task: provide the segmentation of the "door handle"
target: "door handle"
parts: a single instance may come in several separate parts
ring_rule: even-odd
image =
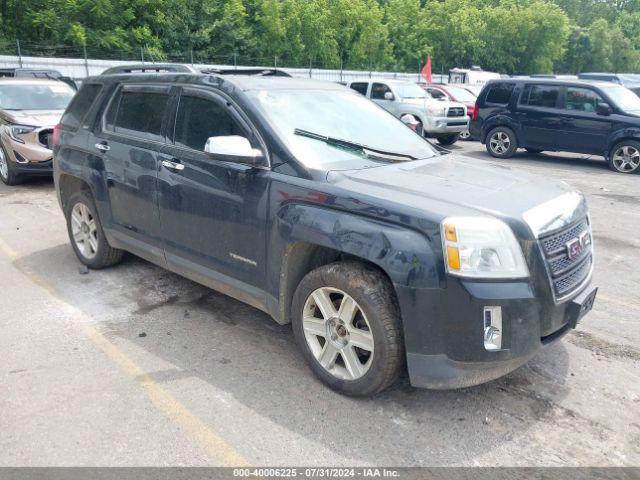
[[[105,142],[101,143],[97,143],[95,144],[95,148],[101,151],[105,152],[110,150],[110,148]]]
[[[162,164],[165,168],[170,169],[176,171],[181,171],[185,168],[183,164],[167,160],[162,160]]]

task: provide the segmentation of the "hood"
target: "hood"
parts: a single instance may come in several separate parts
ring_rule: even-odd
[[[46,126],[55,126],[60,120],[64,110],[2,110],[2,116],[12,123],[39,127]]]
[[[394,203],[426,211],[434,218],[451,215],[486,214],[507,219],[514,218],[522,219],[524,212],[573,190],[564,182],[551,181],[533,175],[514,172],[508,167],[485,161],[448,154],[431,159],[385,165],[378,167],[329,173],[328,180],[336,185]]]

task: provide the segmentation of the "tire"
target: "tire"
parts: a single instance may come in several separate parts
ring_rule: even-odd
[[[14,171],[13,162],[11,161],[6,153],[4,146],[0,145],[0,180],[7,185],[11,186],[19,184],[22,178]]]
[[[615,172],[627,174],[640,174],[640,142],[632,140],[624,140],[615,145],[611,150],[607,160],[610,168]]]
[[[460,135],[458,133],[442,136],[437,137],[437,140],[439,144],[445,146],[452,145],[459,139]]]
[[[525,148],[526,151],[531,154],[538,154],[542,153],[543,150],[530,148]]]
[[[80,191],[73,194],[67,203],[65,214],[69,238],[73,249],[80,262],[92,269],[102,269],[113,265],[119,262],[125,253],[121,250],[112,248],[108,243],[98,217],[94,201],[89,193],[85,191]]]
[[[493,129],[488,133],[486,140],[486,148],[489,154],[497,158],[511,158],[517,149],[517,141],[514,131],[507,127],[501,126]]]
[[[353,396],[366,396],[380,392],[395,382],[404,364],[404,345],[400,315],[393,289],[388,279],[375,269],[358,262],[350,261],[333,263],[313,270],[302,279],[295,292],[292,304],[292,319],[294,335],[306,361],[316,376],[329,387],[343,394]],[[341,310],[351,305],[350,316]]]

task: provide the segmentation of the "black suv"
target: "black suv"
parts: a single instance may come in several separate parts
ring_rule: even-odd
[[[407,364],[413,386],[451,388],[477,384],[509,373],[569,330],[591,308],[596,290],[589,286],[592,271],[591,226],[583,196],[565,185],[516,175],[502,168],[442,153],[379,106],[339,84],[280,77],[193,74],[110,75],[87,79],[55,130],[54,175],[59,200],[66,217],[71,244],[80,261],[93,269],[116,264],[125,250],[263,310],[281,324],[291,323],[302,353],[316,375],[334,389],[350,395],[368,395],[388,387]]]
[[[611,169],[621,173],[640,173],[640,98],[623,86],[607,82],[525,79],[490,81],[483,89],[478,98],[473,112],[470,130],[473,137],[486,144],[487,151],[494,157],[503,158],[511,157],[518,148],[524,148],[533,153],[544,151],[562,151],[600,155],[606,158]]]

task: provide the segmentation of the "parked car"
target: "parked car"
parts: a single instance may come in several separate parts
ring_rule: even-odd
[[[471,117],[477,97],[477,95],[466,89],[454,84],[443,85],[439,84],[420,84],[433,98],[457,102],[465,105],[467,115]],[[464,140],[471,138],[470,137],[469,129],[460,133],[460,138]]]
[[[517,174],[490,163],[444,154],[404,126],[402,122],[357,93],[335,83],[282,77],[155,74],[103,76],[87,80],[56,128],[54,154],[55,185],[75,254],[90,269],[116,265],[125,250],[263,310],[281,324],[292,323],[296,340],[311,370],[330,387],[348,395],[370,395],[390,386],[406,365],[412,385],[433,388],[455,388],[478,384],[507,374],[569,331],[592,306],[596,290],[592,286],[591,222],[583,196],[565,184]]]
[[[15,68],[0,68],[0,78],[35,78],[57,80],[65,83],[75,90],[78,90],[78,83],[70,77],[62,75],[62,73],[57,70],[49,69],[16,68]]]
[[[482,70],[479,66],[474,66],[468,69],[466,68],[454,68],[449,70],[449,75],[448,84],[455,84],[475,86],[479,86],[481,87],[489,81],[495,79],[499,79],[502,77],[499,73]]]
[[[461,132],[468,130],[469,118],[463,105],[458,103],[433,99],[421,88],[416,84],[408,81],[394,80],[387,80],[365,81],[360,80],[349,82],[349,87],[367,97],[398,118],[413,117],[416,131],[427,137],[436,138],[441,145],[451,145],[457,141]]]
[[[640,173],[640,98],[623,86],[607,82],[511,79],[503,81],[492,81],[485,87],[478,98],[471,122],[471,134],[485,144],[488,152],[495,157],[510,158],[519,147],[534,153],[545,151],[563,151],[604,156],[612,170],[622,173]]]
[[[631,90],[633,92],[640,97],[640,74],[625,74],[603,73],[582,73],[578,75],[578,79],[589,80],[608,81],[620,84]]]
[[[52,160],[51,139],[54,127],[59,121],[64,110],[76,92],[66,84],[58,81],[26,78],[0,78],[0,180],[8,185],[17,184],[24,176],[43,175],[52,175]]]

